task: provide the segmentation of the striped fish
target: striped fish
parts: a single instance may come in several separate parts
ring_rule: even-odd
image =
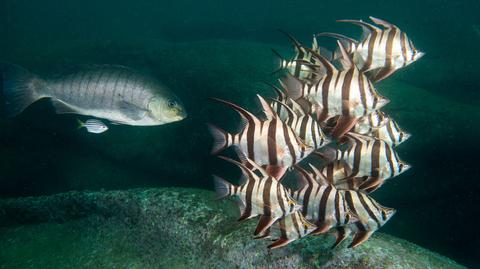
[[[311,67],[308,63],[315,64],[315,60],[312,56],[311,52],[305,48],[302,44],[289,34],[285,32],[281,31],[283,33],[287,36],[293,45],[295,50],[295,54],[292,59],[288,60],[283,57],[276,51],[272,49],[274,53],[280,60],[280,66],[278,70],[287,70],[291,74],[296,77],[302,80],[310,80],[314,74],[311,72],[313,71]],[[314,41],[316,44],[316,40],[314,37]]]
[[[218,99],[213,99],[232,108],[240,114],[242,119],[242,128],[240,132],[236,134],[232,134],[212,125],[208,126],[215,140],[212,153],[215,154],[224,149],[231,146],[235,146],[238,152],[252,160],[261,166],[265,166],[270,175],[278,179],[280,179],[289,167],[297,163],[310,154],[314,149],[304,144],[304,143],[290,126],[283,122],[262,97],[257,95],[262,106],[266,119],[262,121],[251,113],[237,105],[229,102]]]
[[[85,127],[86,128],[88,132],[98,134],[102,133],[108,130],[108,126],[106,125],[101,121],[97,119],[89,119],[84,122],[80,121],[82,120],[77,119],[78,124],[79,124],[78,128],[81,128]]]
[[[377,129],[383,126],[385,126],[390,117],[383,112],[379,110],[378,110],[371,113],[370,114],[360,118],[354,127],[351,131],[360,134],[366,135],[371,133]]]
[[[310,165],[313,173],[308,172],[298,166],[295,167],[299,174],[299,179],[304,182],[302,187],[292,192],[292,197],[301,204],[303,205],[302,213],[306,218],[317,226],[317,229],[312,233],[316,234],[323,233],[334,227],[335,227],[349,224],[359,220],[349,210],[346,204],[342,193],[337,190],[333,185],[329,184],[321,173],[314,166]]]
[[[255,239],[264,238],[271,238],[275,241],[267,247],[270,249],[275,249],[286,245],[296,240],[304,237],[308,235],[314,231],[317,227],[313,224],[306,220],[304,216],[299,211],[293,213],[286,216],[279,220],[262,234],[261,234]]]
[[[333,182],[338,189],[361,189],[368,192],[372,192],[381,186],[385,180],[392,178],[408,170],[410,166],[401,161],[396,152],[388,143],[379,139],[351,133],[346,135],[347,138],[346,149],[341,146],[336,149],[333,157],[326,158],[323,153],[323,158],[335,160],[322,169],[322,173],[326,176],[329,182]],[[322,152],[316,154],[322,156]]]
[[[288,114],[288,115],[284,122],[291,127],[302,141],[308,146],[314,149],[318,149],[324,146],[331,141],[325,136],[319,123],[309,114],[304,113],[302,109],[299,104],[292,100],[290,101],[292,108],[284,103],[280,102],[278,103],[284,106]]]
[[[219,156],[223,159],[238,166],[242,172],[242,177],[240,181],[244,183],[239,186],[233,184],[219,177],[214,175],[214,182],[218,200],[224,198],[231,196],[237,196],[239,199],[238,204],[241,211],[241,215],[238,222],[260,216],[260,219],[254,235],[264,234],[267,229],[276,221],[301,209],[301,205],[297,204],[291,197],[288,190],[277,180],[269,175],[260,167],[251,160],[247,159],[248,164],[254,167],[260,174],[260,176],[243,164],[228,158]]]
[[[373,137],[377,138],[384,141],[393,146],[397,146],[407,140],[411,135],[401,129],[399,125],[391,118],[383,112],[377,111],[365,117],[361,118],[352,130],[352,132]]]
[[[292,99],[288,97],[285,93],[286,90],[281,80],[279,80],[280,86],[280,87],[275,86],[277,85],[267,83],[267,85],[271,87],[274,91],[276,95],[276,96],[270,104],[270,105],[272,109],[279,117],[282,121],[285,121],[289,115],[289,112],[285,106],[281,105],[281,103],[285,104],[295,112],[293,113],[297,115],[304,114],[304,108],[296,106],[294,107],[292,104]]]
[[[339,34],[331,33],[321,33],[316,36],[331,36],[341,40],[347,49],[348,53],[351,54],[355,63],[362,72],[368,72],[368,76],[373,82],[377,82],[390,76],[397,70],[402,68],[421,58],[425,54],[416,49],[411,40],[407,37],[406,33],[402,31],[396,26],[388,22],[370,16],[371,21],[383,28],[380,28],[374,25],[358,20],[338,20],[338,22],[343,22],[352,23],[361,26],[363,30],[363,37],[362,41],[357,41],[351,38]],[[336,57],[340,57],[338,52]]]
[[[284,114],[283,119],[280,115],[281,119],[292,128],[299,137],[306,145],[315,149],[318,149],[330,142],[330,140],[324,134],[320,125],[309,113],[305,113],[303,108],[295,101],[287,97],[284,92],[277,87],[272,85],[277,93],[277,98],[272,101],[270,105],[275,112],[279,115]]]
[[[348,247],[353,248],[363,243],[377,230],[381,227],[395,214],[396,210],[392,208],[388,208],[381,205],[368,195],[360,191],[346,190],[344,191],[340,190],[344,197],[348,207],[360,220],[360,221],[340,227],[335,228],[336,241],[333,247],[337,246],[351,234],[354,234],[353,240]]]
[[[344,59],[347,63],[344,70],[339,70],[330,62],[322,56],[312,51],[313,55],[319,62],[318,67],[316,71],[321,79],[313,85],[305,84],[293,76],[287,76],[285,83],[289,97],[295,100],[303,97],[315,105],[318,116],[318,121],[321,122],[335,116],[340,116],[332,133],[332,137],[336,138],[340,138],[353,127],[359,117],[365,116],[374,111],[379,109],[388,103],[388,99],[379,96],[369,79],[359,70],[355,66],[340,42],[337,42],[342,51]]]

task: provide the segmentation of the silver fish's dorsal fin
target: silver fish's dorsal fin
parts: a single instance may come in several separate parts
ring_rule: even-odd
[[[387,29],[395,28],[396,29],[400,29],[395,25],[381,19],[376,18],[372,16],[369,16],[370,20],[376,24],[381,26]]]
[[[272,119],[277,118],[277,115],[273,110],[270,105],[266,102],[264,98],[258,94],[257,93],[257,97],[260,102],[262,109],[263,114],[265,115],[267,120],[271,120]]]

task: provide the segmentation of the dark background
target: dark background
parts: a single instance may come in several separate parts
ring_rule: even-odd
[[[109,131],[99,136],[76,130],[75,115],[55,115],[47,100],[36,103],[20,116],[12,119],[0,118],[0,197],[11,197],[48,194],[74,190],[121,189],[135,187],[180,186],[211,188],[211,173],[230,174],[232,169],[209,155],[211,139],[205,127],[205,122],[213,122],[232,131],[239,119],[226,108],[208,101],[209,96],[222,97],[254,109],[253,95],[258,92],[271,94],[260,82],[274,80],[270,73],[275,67],[275,58],[269,50],[272,46],[288,56],[291,51],[288,40],[275,29],[282,28],[305,42],[310,42],[311,34],[322,31],[337,31],[356,37],[360,34],[356,26],[336,24],[334,19],[367,19],[370,14],[394,23],[409,34],[417,48],[428,53],[421,60],[378,85],[379,92],[393,101],[384,109],[414,136],[398,148],[401,157],[414,167],[389,183],[373,195],[383,204],[398,209],[398,213],[382,230],[438,252],[470,267],[479,267],[480,248],[478,226],[479,159],[480,85],[479,81],[480,1],[397,1],[393,3],[373,1],[337,1],[329,3],[310,1],[198,1],[52,1],[0,0],[0,60],[19,64],[43,76],[51,75],[68,65],[81,64],[125,64],[149,73],[170,86],[185,103],[190,116],[184,121],[157,127],[111,126]]]

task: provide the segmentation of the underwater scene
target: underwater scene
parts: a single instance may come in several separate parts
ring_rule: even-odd
[[[479,147],[480,122],[480,52],[480,2],[471,0],[453,1],[229,1],[75,0],[53,1],[2,0],[0,4],[0,226],[0,268],[480,268],[479,197],[480,186]]]

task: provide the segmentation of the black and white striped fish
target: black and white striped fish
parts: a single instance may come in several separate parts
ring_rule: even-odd
[[[242,185],[238,186],[231,183],[217,176],[214,176],[214,182],[217,195],[219,199],[231,196],[237,196],[239,200],[238,204],[241,211],[241,215],[239,221],[245,220],[260,216],[259,223],[254,235],[264,234],[267,229],[276,221],[301,209],[301,205],[297,204],[291,197],[288,190],[277,180],[267,174],[265,170],[257,165],[251,159],[246,159],[249,165],[253,166],[260,175],[257,174],[242,163],[221,156],[219,157],[238,166],[242,172],[242,177],[240,181]]]
[[[314,231],[317,227],[306,219],[300,212],[300,210],[288,215],[279,220],[263,233],[256,237],[257,239],[262,238],[271,238],[274,242],[267,247],[270,249],[275,249],[286,245],[296,240],[304,237],[308,235]]]
[[[327,166],[322,169],[322,172],[327,178],[331,182],[339,189],[361,189],[368,192],[372,192],[381,186],[385,180],[392,178],[408,170],[410,166],[401,161],[396,152],[391,145],[379,139],[351,133],[345,136],[348,142],[345,144],[346,148],[339,146],[335,151],[334,155],[326,159],[333,159]]]
[[[319,123],[309,113],[305,113],[303,108],[295,101],[289,98],[284,93],[284,92],[275,86],[273,86],[277,94],[277,99],[274,99],[270,105],[277,115],[279,115],[282,120],[292,128],[299,137],[306,145],[317,150],[331,141],[325,136]]]
[[[360,118],[359,119],[352,130],[351,131],[356,133],[365,135],[369,134],[387,124],[387,123],[390,118],[390,117],[383,112],[379,110],[378,110],[371,113],[370,114]]]
[[[312,51],[311,52],[318,61],[316,72],[318,73],[320,80],[312,85],[306,84],[292,76],[287,76],[285,83],[289,97],[295,100],[303,97],[315,105],[318,116],[318,121],[321,122],[335,116],[340,116],[332,133],[332,137],[337,138],[341,137],[353,127],[359,117],[365,116],[374,111],[379,109],[388,103],[388,99],[379,96],[369,79],[359,70],[355,66],[340,42],[337,42],[343,54],[343,58],[347,63],[344,70],[339,70],[330,62],[322,56]]]
[[[376,26],[359,20],[338,20],[338,22],[343,22],[352,23],[361,26],[363,30],[363,38],[360,42],[353,39],[339,34],[331,33],[321,33],[316,35],[332,36],[342,41],[346,48],[349,54],[351,54],[354,62],[362,72],[368,72],[368,76],[372,81],[377,82],[390,76],[397,70],[402,68],[421,58],[425,54],[416,49],[411,40],[407,37],[406,33],[402,31],[396,26],[383,20],[372,17],[369,17],[374,23],[383,27],[381,28]],[[341,56],[337,53],[336,58]]]
[[[281,105],[281,103],[285,104],[294,111],[294,114],[299,115],[305,114],[305,108],[296,106],[293,106],[292,101],[292,99],[287,96],[285,92],[286,92],[285,86],[284,86],[282,81],[280,80],[279,79],[280,87],[276,86],[277,85],[266,83],[275,91],[276,95],[275,99],[271,102],[270,101],[270,105],[273,111],[279,116],[282,121],[285,121],[289,115],[288,112],[287,108],[285,106]],[[303,100],[301,100],[307,102],[309,101]]]
[[[242,127],[240,132],[236,134],[232,134],[212,125],[208,126],[215,140],[212,153],[215,154],[224,149],[231,146],[235,146],[241,153],[261,166],[265,166],[270,175],[278,179],[280,179],[289,167],[297,163],[310,154],[314,149],[308,146],[302,141],[291,127],[282,121],[261,96],[257,95],[259,99],[267,120],[261,120],[246,110],[235,104],[219,99],[213,99],[230,107],[239,113],[242,119]]]
[[[397,146],[405,141],[411,137],[411,135],[400,128],[400,126],[391,118],[387,115],[382,112],[378,111],[367,116],[368,119],[362,118],[359,121],[352,130],[352,132],[369,136],[377,138],[384,141],[393,146]],[[380,121],[378,121],[380,117],[384,118]],[[377,122],[373,123],[375,119]]]
[[[304,47],[301,43],[289,34],[285,32],[281,31],[283,33],[287,36],[293,45],[295,50],[295,54],[292,59],[288,60],[283,57],[276,51],[272,49],[272,50],[277,56],[280,60],[280,66],[278,70],[287,70],[291,74],[296,77],[302,80],[310,80],[314,76],[312,68],[308,63],[315,64],[315,58],[313,58],[311,52]],[[313,46],[317,45],[316,44],[316,40],[314,36],[313,38]]]
[[[302,109],[299,104],[292,100],[290,101],[292,108],[284,103],[280,102],[278,103],[284,106],[288,114],[287,118],[285,119],[285,123],[289,125],[306,145],[314,149],[318,149],[324,146],[331,141],[325,136],[319,123],[309,114],[304,113]]]
[[[344,197],[348,208],[358,217],[360,221],[340,227],[335,227],[335,234],[337,239],[333,247],[338,245],[351,234],[354,235],[353,239],[349,246],[352,248],[358,246],[364,242],[377,230],[381,227],[395,214],[396,210],[392,208],[388,208],[381,205],[368,195],[360,191],[346,190],[344,191],[340,190]]]
[[[182,103],[170,90],[154,79],[144,75],[127,67],[106,65],[96,66],[78,70],[53,79],[44,79],[18,66],[4,63],[0,68],[3,81],[3,93],[6,103],[6,111],[9,116],[14,116],[20,113],[31,104],[42,98],[50,98],[55,108],[57,113],[72,113],[106,119],[112,122],[137,126],[159,125],[184,119],[187,115]]]
[[[328,182],[320,172],[314,166],[310,165],[312,173],[306,171],[298,166],[295,167],[299,173],[300,179],[304,182],[301,188],[292,192],[292,197],[303,206],[302,213],[306,218],[317,226],[317,228],[313,233],[317,234],[326,232],[334,227],[345,225],[352,223],[358,220],[347,207],[342,193],[337,190],[333,185]]]
[[[86,128],[88,132],[98,134],[102,133],[108,130],[108,126],[106,125],[101,121],[97,119],[89,119],[84,122],[80,121],[82,120],[77,119],[79,125],[78,128],[82,128],[84,127]]]

